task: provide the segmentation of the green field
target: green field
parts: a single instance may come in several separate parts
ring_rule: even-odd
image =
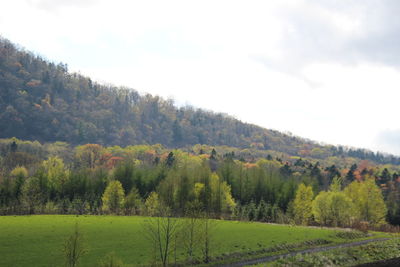
[[[62,266],[63,261],[62,254],[62,247],[63,241],[73,230],[75,223],[78,223],[85,237],[89,252],[83,257],[81,266],[95,266],[100,258],[112,251],[129,266],[150,263],[152,254],[149,242],[144,238],[142,225],[147,218],[143,217],[103,216],[74,216],[52,215],[39,215],[35,216],[6,216],[0,217],[0,266]],[[346,242],[346,240],[336,237],[336,230],[326,229],[288,226],[257,223],[229,221],[218,221],[216,225],[214,246],[212,252],[213,256],[236,252],[246,252],[274,246],[284,243],[300,243],[307,240],[322,239],[334,242]],[[178,251],[178,259],[184,259],[182,251]]]

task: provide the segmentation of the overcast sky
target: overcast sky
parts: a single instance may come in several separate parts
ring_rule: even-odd
[[[398,106],[400,91],[400,0],[382,0],[234,1],[155,1],[35,0],[1,0],[0,35],[53,61],[67,63],[71,71],[78,71],[98,81],[131,87],[137,90],[175,99],[178,105],[187,104],[232,115],[242,120],[326,143],[347,145],[400,154],[400,124]]]

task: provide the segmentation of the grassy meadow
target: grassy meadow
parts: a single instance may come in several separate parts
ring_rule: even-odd
[[[62,246],[64,239],[71,234],[77,222],[84,235],[89,252],[82,258],[81,266],[95,266],[99,259],[108,253],[113,251],[128,266],[142,265],[151,263],[153,253],[150,244],[143,234],[143,228],[146,218],[134,216],[83,216],[61,215],[38,215],[34,216],[6,216],[0,217],[0,266],[63,266]],[[350,241],[336,236],[337,231],[330,229],[268,224],[252,222],[218,221],[216,225],[212,250],[212,256],[225,255],[232,253],[253,251],[286,243],[288,244],[299,243],[309,240],[322,239],[336,243]],[[177,255],[179,261],[184,259],[183,250],[179,249]]]

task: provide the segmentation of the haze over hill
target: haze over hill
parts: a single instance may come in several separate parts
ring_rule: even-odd
[[[36,140],[44,142],[64,141],[73,144],[97,143],[105,145],[160,144],[174,148],[202,144],[277,151],[296,156],[308,156],[316,158],[325,158],[331,156],[351,156],[363,159],[368,159],[381,163],[398,163],[400,159],[360,149],[349,149],[341,147],[319,145],[314,142],[243,122],[226,115],[189,107],[177,108],[171,100],[165,100],[157,96],[143,95],[132,89],[101,85],[82,75],[68,72],[67,65],[52,63],[16,47],[6,39],[0,39],[0,123],[3,127],[0,132],[0,137],[5,138],[16,137],[21,139]]]

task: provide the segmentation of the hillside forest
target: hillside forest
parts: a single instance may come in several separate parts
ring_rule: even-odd
[[[227,146],[236,148],[257,150],[265,156],[277,151],[288,155],[321,160],[327,158],[340,159],[334,164],[341,165],[342,159],[353,158],[370,161],[380,164],[400,165],[400,158],[393,156],[362,149],[328,145],[322,145],[312,141],[245,123],[227,115],[199,109],[189,106],[177,107],[172,100],[167,100],[148,94],[140,94],[134,89],[96,83],[89,78],[77,73],[70,73],[66,64],[51,62],[38,55],[28,52],[0,36],[0,138],[10,138],[14,137],[25,140],[44,142],[55,142],[60,141],[75,145],[93,143],[105,146],[126,146],[146,144],[160,144],[171,149],[193,146],[197,144],[206,144],[212,146]],[[274,116],[274,114],[265,114],[265,116]]]

